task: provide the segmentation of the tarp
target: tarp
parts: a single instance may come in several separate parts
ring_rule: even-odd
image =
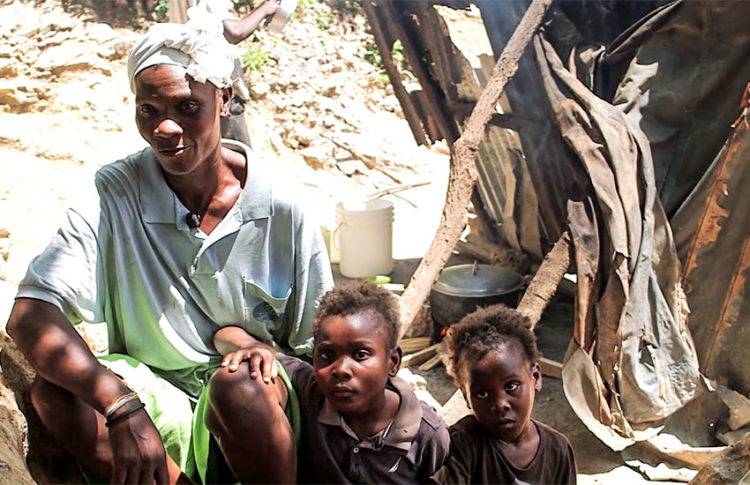
[[[696,396],[702,383],[687,327],[684,296],[681,291],[678,261],[667,221],[657,196],[648,141],[638,127],[631,125],[621,111],[596,96],[565,68],[553,48],[541,35],[534,40],[534,50],[550,104],[563,139],[572,150],[590,178],[590,191],[583,200],[568,202],[568,217],[575,254],[578,286],[574,338],[563,367],[564,390],[571,405],[592,430],[617,450],[635,442],[637,427],[644,438],[656,433],[660,428],[648,426],[654,422],[659,423]],[[583,390],[594,391],[599,399],[584,395]]]

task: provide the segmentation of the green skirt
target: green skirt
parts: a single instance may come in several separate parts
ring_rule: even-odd
[[[208,464],[218,462],[214,459],[210,460],[209,455],[216,448],[211,446],[211,436],[205,423],[208,397],[207,387],[204,387],[196,405],[185,393],[142,363],[127,355],[113,354],[98,358],[101,364],[123,379],[131,390],[137,393],[151,419],[161,435],[167,454],[174,460],[187,476],[206,484],[206,476],[213,476]],[[285,411],[295,437],[295,444],[299,445],[301,422],[299,401],[283,366],[278,362],[279,376],[287,387],[289,399]]]

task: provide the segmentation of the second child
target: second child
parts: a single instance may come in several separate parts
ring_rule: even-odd
[[[564,435],[546,425],[531,418],[535,394],[542,388],[542,378],[538,362],[540,357],[528,319],[516,311],[503,305],[496,305],[473,312],[451,327],[446,337],[446,344],[450,362],[449,372],[463,392],[472,413],[455,424],[450,428],[451,444],[450,456],[445,465],[432,479],[440,483],[461,484],[474,483],[543,484],[567,484],[576,482],[575,461],[571,445]]]

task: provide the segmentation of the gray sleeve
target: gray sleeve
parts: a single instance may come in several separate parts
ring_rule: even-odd
[[[98,289],[98,280],[100,272],[99,249],[99,218],[97,201],[95,211],[91,214],[86,214],[81,210],[69,209],[62,225],[44,251],[32,260],[25,276],[19,285],[17,298],[33,298],[53,304],[59,308],[72,323],[87,322],[101,322],[104,318],[101,298]]]
[[[421,403],[424,415],[428,422],[433,424],[422,423],[422,427],[430,429],[430,431],[425,442],[421,444],[423,448],[421,455],[417,477],[420,483],[429,483],[432,477],[441,467],[448,457],[451,440],[448,428],[443,419],[435,414],[425,403]]]
[[[333,278],[327,252],[317,220],[310,213],[303,211],[298,207],[297,209],[300,219],[296,225],[297,231],[295,238],[295,280],[292,294],[293,304],[293,319],[288,341],[288,345],[296,355],[306,354],[311,355],[313,346],[312,337],[312,329],[316,308],[324,293],[333,287]]]

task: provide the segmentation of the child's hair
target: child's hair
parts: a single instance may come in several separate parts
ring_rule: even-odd
[[[388,339],[387,344],[389,350],[396,347],[400,329],[400,316],[398,303],[392,292],[374,283],[358,282],[346,282],[336,286],[324,295],[317,310],[313,328],[313,335],[316,340],[321,324],[326,318],[333,316],[346,316],[363,313],[371,312],[378,316],[380,323],[388,332]]]
[[[540,356],[536,343],[536,337],[531,329],[531,325],[529,319],[517,311],[501,304],[478,309],[450,327],[445,337],[445,341],[449,359],[448,372],[453,378],[455,383],[458,387],[463,388],[464,378],[461,374],[466,364],[470,366],[482,359],[487,353],[498,348],[502,344],[515,339],[521,344],[529,362],[537,362]]]

